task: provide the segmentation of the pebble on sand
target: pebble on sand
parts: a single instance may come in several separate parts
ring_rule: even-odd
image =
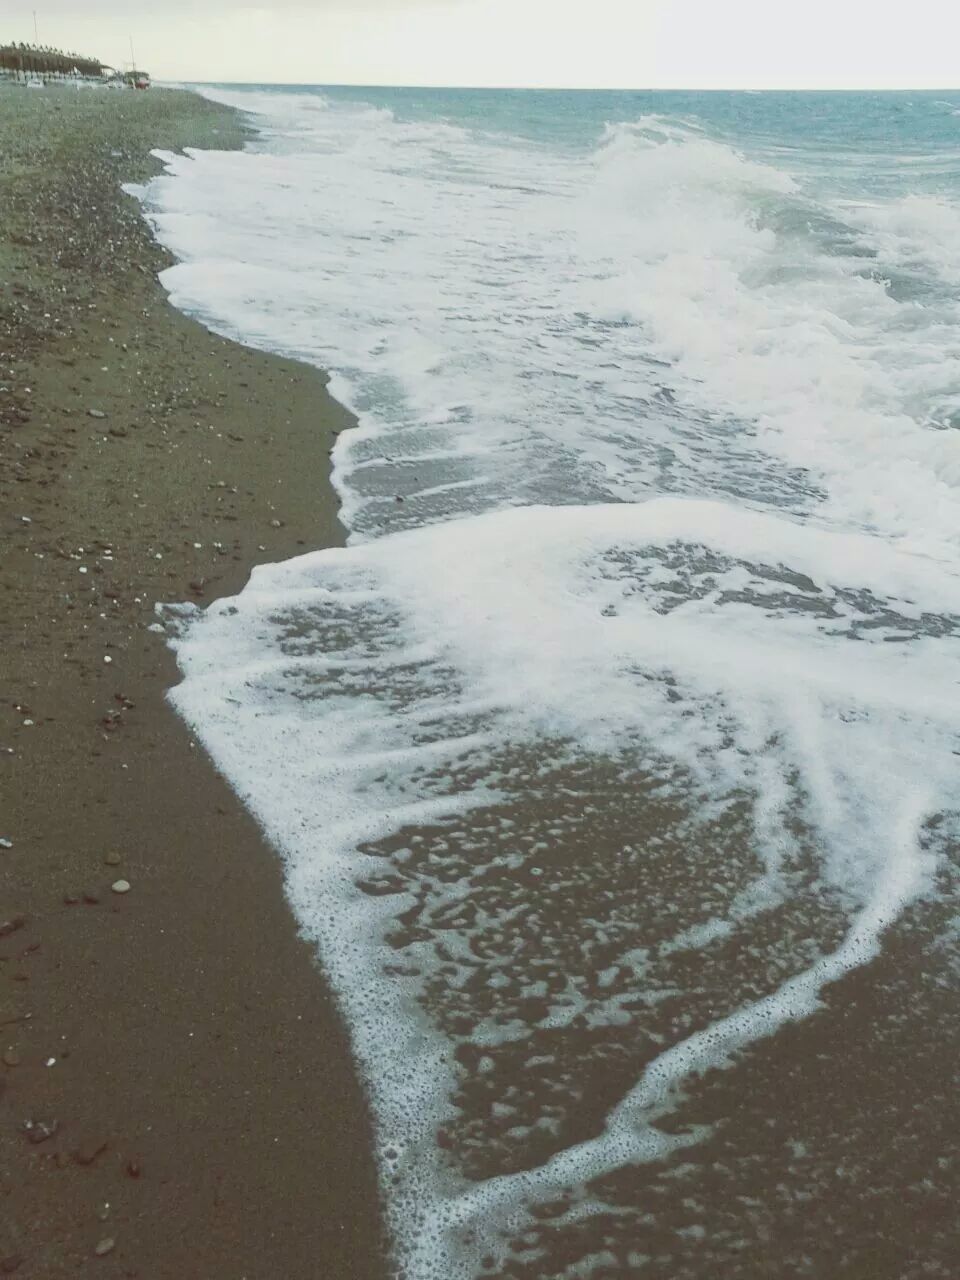
[[[55,1119],[50,1121],[30,1120],[26,1121],[23,1127],[25,1133],[30,1143],[36,1145],[45,1142],[56,1134],[59,1129],[59,1121]]]
[[[18,1052],[14,1047],[9,1047],[4,1052],[2,1056],[2,1060],[5,1065],[12,1068],[18,1066],[21,1060]]]
[[[104,1256],[112,1252],[115,1247],[116,1243],[115,1239],[111,1237],[106,1237],[98,1242],[94,1250],[95,1256]]]
[[[23,915],[16,915],[7,920],[0,922],[0,938],[6,937],[16,932],[25,926],[27,918]]]
[[[95,419],[104,419],[108,416],[104,411],[94,408],[90,408],[88,411],[88,416]]]
[[[85,1166],[90,1166],[107,1147],[109,1141],[104,1137],[99,1136],[86,1139],[80,1144],[75,1153],[75,1158],[78,1164]]]
[[[124,879],[119,879],[111,885],[112,892],[119,894],[124,894],[130,891],[131,887],[130,883]]]
[[[104,860],[107,865],[114,866],[121,864],[121,856],[117,851],[112,851],[107,853]]]

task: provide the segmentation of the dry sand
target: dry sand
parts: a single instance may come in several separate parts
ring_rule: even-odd
[[[367,1111],[336,1010],[283,898],[280,866],[251,821],[164,701],[177,672],[161,637],[149,631],[155,601],[208,600],[240,589],[252,565],[341,540],[326,456],[335,433],[350,424],[316,372],[218,339],[168,306],[155,275],[167,262],[118,184],[156,172],[149,147],[237,146],[244,136],[236,116],[186,93],[31,92],[0,88],[0,625],[0,765],[2,777],[0,888],[0,1272],[53,1280],[88,1265],[104,1276],[358,1279],[385,1274]],[[132,885],[122,896],[110,890],[119,878]]]

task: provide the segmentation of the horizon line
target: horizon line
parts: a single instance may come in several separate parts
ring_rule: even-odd
[[[588,86],[500,84],[494,85],[427,83],[414,83],[259,80],[206,79],[192,80],[161,77],[159,82],[176,83],[193,86],[212,85],[258,86],[296,88],[407,89],[455,90],[474,92],[557,92],[626,93],[929,93],[959,93],[960,85],[834,86],[702,86],[676,85],[654,86]]]

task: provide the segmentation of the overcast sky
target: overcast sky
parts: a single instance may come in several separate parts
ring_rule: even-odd
[[[553,86],[564,87],[947,87],[960,84],[960,0],[673,0],[312,0],[277,0],[259,5],[233,0],[36,0],[40,42],[94,55],[114,65],[129,64],[129,36],[133,37],[138,62],[159,79],[320,83]],[[33,0],[4,0],[0,8],[0,39],[33,40]]]

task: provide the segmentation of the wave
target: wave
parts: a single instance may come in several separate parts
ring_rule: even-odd
[[[875,959],[910,905],[935,898],[945,849],[958,835],[953,785],[960,719],[959,422],[955,271],[960,217],[939,193],[830,192],[783,149],[737,147],[699,119],[654,115],[608,125],[578,150],[436,119],[412,120],[387,107],[268,90],[227,96],[259,117],[262,138],[247,153],[162,154],[167,173],[140,194],[159,237],[180,261],[162,277],[173,301],[224,334],[324,366],[360,424],[337,440],[333,472],[351,545],[260,568],[236,599],[167,613],[183,677],[173,699],[284,857],[289,900],[338,990],[374,1104],[380,1168],[391,1228],[410,1279],[544,1274],[542,1222],[560,1235],[597,1215],[631,1214],[601,1182],[625,1168],[667,1161],[706,1139],[715,1125],[677,1119],[701,1079],[818,1011],[828,987]]]
[[[373,536],[397,527],[525,501],[630,500],[657,492],[716,493],[819,510],[823,517],[948,550],[955,545],[960,438],[949,428],[960,407],[955,355],[957,305],[952,274],[960,233],[956,211],[934,198],[912,197],[874,207],[829,207],[812,200],[791,177],[683,124],[653,118],[609,128],[597,151],[578,160],[494,144],[447,125],[371,122],[364,111],[321,108],[308,128],[313,152],[197,156],[175,161],[151,194],[158,233],[182,261],[164,277],[174,301],[228,332],[331,368],[338,392],[362,417],[362,430],[341,442],[336,459],[347,521],[355,532]],[[303,95],[280,95],[283,122]],[[387,477],[374,461],[384,451],[391,459]]]

